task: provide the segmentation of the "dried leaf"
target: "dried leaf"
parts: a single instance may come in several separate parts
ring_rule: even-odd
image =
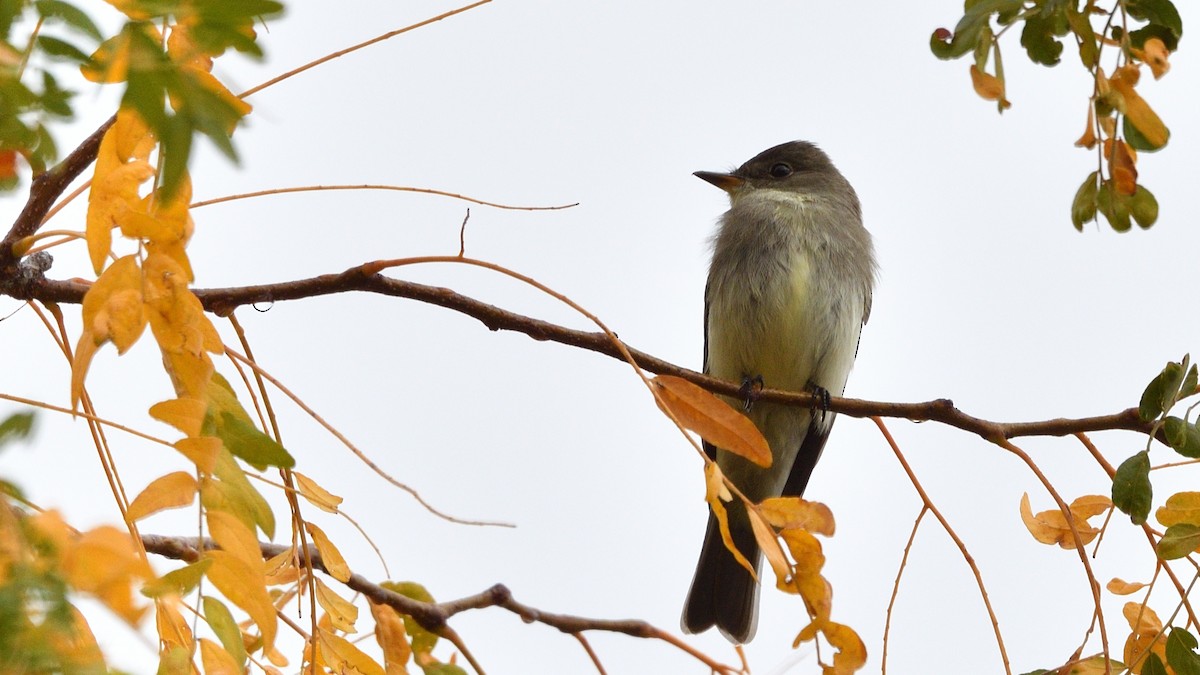
[[[274,606],[266,590],[262,564],[253,568],[244,561],[225,551],[206,551],[205,555],[213,560],[213,564],[208,573],[208,578],[219,591],[231,602],[246,612],[258,627],[262,636],[263,649],[269,649],[273,646],[277,631],[277,619]]]
[[[1022,496],[1020,507],[1022,519],[1028,530],[1039,542],[1047,544],[1056,544],[1065,549],[1073,549],[1076,545],[1075,539],[1065,516],[1060,510],[1051,510],[1040,512],[1035,516],[1031,511],[1028,493]],[[1076,519],[1075,528],[1083,544],[1087,544],[1098,535],[1099,530],[1090,526],[1085,520]]]
[[[741,565],[757,580],[757,571],[733,542],[729,526],[727,511],[722,500],[729,501],[732,496],[723,481],[723,475],[718,465],[714,462],[709,462],[705,464],[706,487],[706,499],[718,523],[720,533],[726,549],[732,553],[735,559]]]
[[[1145,583],[1137,582],[1127,582],[1119,578],[1114,577],[1106,586],[1108,591],[1116,595],[1128,595],[1136,592],[1147,586]]]
[[[244,670],[222,646],[205,638],[199,639],[202,664],[206,675],[243,675]]]
[[[769,446],[755,425],[744,415],[706,390],[682,378],[662,374],[653,380],[658,394],[656,401],[661,409],[670,411],[684,427],[697,433],[711,444],[742,457],[762,467],[770,467],[773,457]]]
[[[833,536],[835,529],[834,519],[831,511],[825,504],[805,500],[798,497],[780,497],[778,498],[768,498],[759,504],[760,512],[771,525],[781,530],[798,528],[826,536]]]
[[[194,398],[176,398],[154,404],[149,410],[151,417],[175,428],[190,437],[199,436],[207,407],[206,403],[202,400]]]

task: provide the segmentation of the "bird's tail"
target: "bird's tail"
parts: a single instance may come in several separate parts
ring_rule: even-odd
[[[681,623],[682,629],[689,633],[700,633],[715,625],[731,641],[737,644],[747,643],[754,637],[757,621],[758,583],[725,547],[715,516],[710,511],[705,538],[694,579],[686,601]],[[735,516],[735,511],[742,508],[740,504],[730,504],[730,528],[733,541],[738,549],[758,572],[762,555],[745,515]]]

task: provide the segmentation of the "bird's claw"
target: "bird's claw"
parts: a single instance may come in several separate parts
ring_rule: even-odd
[[[744,411],[748,413],[753,407],[754,403],[758,400],[760,393],[764,387],[764,381],[761,375],[752,376],[743,376],[742,384],[739,390],[739,396],[744,399]]]

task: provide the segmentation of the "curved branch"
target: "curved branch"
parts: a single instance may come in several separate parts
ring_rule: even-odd
[[[737,673],[737,669],[717,662],[667,632],[641,620],[608,620],[545,612],[517,601],[506,586],[497,584],[477,594],[441,603],[421,602],[387,589],[359,574],[352,574],[345,585],[378,604],[386,604],[402,614],[410,616],[425,629],[440,635],[447,631],[449,618],[465,611],[493,607],[503,608],[519,616],[523,621],[541,623],[571,635],[587,631],[603,631],[621,633],[634,637],[660,639],[678,647],[701,661],[716,673]],[[168,558],[191,562],[198,560],[202,551],[219,548],[211,538],[182,537],[142,534],[141,539],[146,551]],[[259,542],[259,548],[265,560],[292,549],[290,545]],[[314,568],[328,573],[318,549],[309,545],[307,558]]]
[[[227,288],[195,289],[195,293],[206,309],[223,316],[240,306],[288,301],[349,292],[365,292],[420,301],[455,311],[479,320],[491,331],[505,330],[523,333],[536,340],[557,342],[624,360],[615,345],[601,332],[579,331],[516,313],[474,299],[447,288],[415,283],[369,273],[372,262],[341,272],[292,281]],[[1135,406],[1109,415],[1079,418],[1060,418],[1030,422],[995,422],[976,417],[957,409],[949,398],[913,403],[882,402],[831,396],[827,409],[856,418],[875,416],[939,422],[977,435],[991,442],[1030,436],[1060,436],[1104,430],[1128,430],[1148,435],[1152,426],[1140,420]],[[85,282],[39,278],[8,285],[0,278],[0,292],[18,299],[78,304],[89,287]],[[720,395],[740,397],[741,384],[715,378],[682,367],[633,348],[628,348],[638,365],[649,372],[679,376]],[[763,389],[758,399],[810,408],[819,403],[812,393]]]

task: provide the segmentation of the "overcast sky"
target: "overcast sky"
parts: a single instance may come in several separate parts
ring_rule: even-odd
[[[927,49],[930,32],[958,21],[962,3],[499,1],[334,61],[252,96],[255,112],[235,138],[243,162],[234,168],[205,144],[192,170],[197,200],[289,185],[379,183],[441,189],[514,205],[580,204],[562,212],[517,212],[471,206],[466,252],[532,276],[595,312],[629,344],[686,367],[700,368],[702,300],[710,234],[728,202],[692,171],[729,169],[773,144],[800,138],[819,143],[857,189],[882,271],[847,396],[888,402],[952,398],[965,412],[996,421],[1020,421],[1110,413],[1130,406],[1164,363],[1200,346],[1192,297],[1199,86],[1188,40],[1161,82],[1144,77],[1143,94],[1174,131],[1168,149],[1140,159],[1141,181],[1158,196],[1162,216],[1151,230],[1117,234],[1102,223],[1077,234],[1069,221],[1070,198],[1097,160],[1071,144],[1083,130],[1091,84],[1069,45],[1057,69],[1029,66],[1014,34],[1004,43],[1012,109],[1001,116],[971,91],[967,61],[941,62]],[[452,515],[516,523],[516,529],[466,527],[440,521],[371,472],[279,395],[284,442],[306,473],[337,494],[384,552],[393,578],[419,581],[442,600],[505,583],[520,600],[543,610],[601,618],[639,618],[675,631],[706,523],[701,463],[627,366],[606,357],[487,328],[461,315],[408,300],[344,295],[238,311],[261,363],[391,473]],[[1035,511],[1052,508],[1052,500],[1022,463],[996,446],[938,424],[888,423],[924,486],[971,549],[996,609],[1015,673],[1062,664],[1083,640],[1091,618],[1090,591],[1075,553],[1037,544],[1020,524],[1018,501],[1028,491]],[[372,259],[456,253],[466,203],[424,194],[345,192],[266,197],[198,209],[191,256],[201,288],[280,281],[339,271]],[[870,651],[867,673],[880,669],[884,618],[896,571],[921,501],[871,421],[841,418],[805,495],[832,507],[839,530],[825,545],[836,619],[856,628]],[[926,518],[914,545],[895,608],[888,662],[893,673],[1003,673],[992,630],[969,569],[936,522]],[[453,8],[453,2],[297,3],[260,33],[267,61],[220,60],[216,72],[237,92],[309,60]],[[119,521],[83,423],[44,415],[36,443],[0,455],[0,474],[21,484],[40,505],[63,509],[77,526]],[[452,623],[491,673],[590,673],[586,656],[575,640],[496,609],[463,614]],[[170,437],[144,410],[172,393],[148,337],[125,358],[106,347],[93,364],[88,385],[103,415]],[[69,370],[32,311],[0,322],[2,391],[59,404],[68,402]],[[562,305],[493,273],[444,264],[393,272],[539,318],[592,329]],[[810,643],[793,652],[790,641],[808,621],[798,599],[767,591],[757,638],[746,650],[755,674],[819,672]],[[1020,441],[1067,498],[1109,492],[1107,477],[1072,438]],[[666,644],[604,634],[588,635],[609,673],[705,673],[705,667]],[[1098,578],[1149,581],[1154,562],[1143,537],[1117,514],[1094,563]],[[184,462],[114,433],[116,460],[131,491]],[[365,541],[338,520],[311,512],[364,576],[387,578]],[[105,641],[116,664],[146,673],[154,651],[118,627]],[[60,136],[69,148],[111,113],[111,98],[82,89],[82,120]],[[1092,437],[1114,465],[1145,445],[1135,434],[1109,433]],[[1107,594],[1104,606],[1113,651],[1119,658],[1126,630],[1119,600]],[[194,513],[149,519],[144,531],[191,534]],[[88,276],[81,247],[56,254],[55,276]],[[736,658],[721,636],[711,633],[688,641],[728,663]],[[53,226],[80,229],[82,209],[68,209]],[[16,196],[0,201],[6,223],[24,202]],[[1153,604],[1165,618],[1173,607],[1164,589]],[[1194,471],[1154,476],[1186,486]],[[19,305],[0,298],[2,315]]]

